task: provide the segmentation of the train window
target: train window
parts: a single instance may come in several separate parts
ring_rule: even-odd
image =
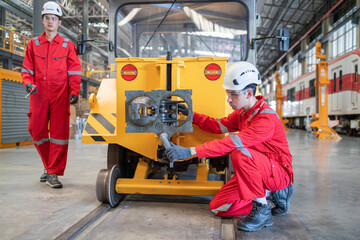
[[[248,47],[249,15],[247,7],[239,1],[228,1],[224,2],[218,1],[202,1],[200,2],[195,0],[172,3],[147,2],[126,4],[120,7],[116,13],[115,43],[116,49],[115,56],[123,58],[132,57],[166,57],[168,51],[170,51],[173,57],[193,57],[206,56],[229,57],[229,62],[234,62],[246,60],[249,51]]]
[[[333,85],[333,91],[336,92],[336,72],[334,72]]]
[[[355,67],[355,83],[359,82],[358,81],[358,65],[357,64],[353,67]]]
[[[339,91],[343,90],[342,89],[342,70],[340,70],[339,73]]]
[[[315,87],[314,82],[315,84],[315,79],[311,80],[309,82],[309,97],[314,97],[315,95]]]
[[[287,91],[287,100],[290,101],[295,101],[295,87],[292,88]]]

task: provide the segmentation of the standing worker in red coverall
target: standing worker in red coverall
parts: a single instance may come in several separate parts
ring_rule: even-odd
[[[75,104],[78,100],[78,95],[80,90],[81,72],[81,66],[74,45],[69,39],[61,37],[57,31],[61,23],[62,13],[60,6],[56,2],[50,1],[45,3],[41,12],[43,23],[45,27],[45,32],[40,36],[30,40],[28,44],[22,70],[23,83],[28,93],[31,93],[30,97],[29,118],[29,130],[44,165],[44,172],[40,178],[40,182],[46,182],[52,188],[61,188],[62,184],[58,179],[58,175],[62,176],[66,167],[69,132],[70,104]]]
[[[232,132],[236,132],[220,140],[214,140],[195,147],[183,147],[174,145],[165,152],[170,160],[189,158],[196,155],[201,158],[224,156],[229,154],[236,174],[219,190],[210,203],[210,209],[219,217],[249,214],[238,222],[238,229],[246,231],[257,231],[264,227],[273,226],[272,215],[282,216],[286,214],[290,207],[290,199],[293,194],[293,181],[292,160],[283,126],[276,112],[265,104],[262,96],[255,96],[256,86],[261,83],[259,72],[255,66],[247,62],[239,62],[232,65],[225,73],[223,86],[228,96],[228,102],[234,110],[229,116],[221,119],[215,119],[202,114],[194,113],[193,123],[205,131],[218,134]],[[179,105],[179,111],[187,116],[188,110],[185,105]],[[270,200],[275,206],[272,210],[266,199],[271,195]]]

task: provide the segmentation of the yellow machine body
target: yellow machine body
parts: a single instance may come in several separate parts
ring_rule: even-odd
[[[193,111],[216,118],[221,118],[228,115],[232,110],[226,101],[226,93],[222,86],[227,63],[227,57],[197,57],[195,58],[174,58],[170,61],[163,58],[116,58],[116,66],[112,66],[113,71],[116,70],[116,79],[104,79],[101,84],[97,95],[92,95],[89,99],[91,110],[88,120],[82,135],[82,142],[89,143],[112,143],[117,144],[135,152],[150,160],[157,161],[157,149],[161,142],[155,133],[126,133],[125,108],[125,91],[136,90],[150,91],[155,90],[166,90],[166,72],[167,64],[171,64],[172,91],[179,89],[192,89]],[[198,164],[198,173],[197,180],[192,181],[188,180],[170,180],[166,183],[158,180],[147,179],[148,166],[140,159],[133,179],[118,179],[116,187],[118,193],[166,194],[177,195],[214,195],[224,183],[223,181],[208,181],[207,178],[209,170]],[[180,146],[191,147],[216,139],[222,139],[225,134],[213,134],[202,131],[197,126],[193,126],[193,133],[175,133],[170,140]],[[216,80],[208,80],[205,75],[205,68],[210,64],[217,64],[221,70],[221,76]],[[122,76],[123,67],[130,64],[136,67],[136,78],[131,81],[125,80]]]

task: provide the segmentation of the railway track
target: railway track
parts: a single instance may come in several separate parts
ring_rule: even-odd
[[[147,239],[157,239],[151,237],[153,233],[158,231],[158,239],[162,237],[177,236],[182,239],[182,235],[188,239],[238,239],[236,228],[236,222],[232,219],[223,219],[215,216],[208,211],[209,197],[180,196],[146,195],[127,195],[119,204],[117,207],[113,208],[108,204],[101,204],[82,219],[56,237],[57,240],[80,239],[91,239],[95,236],[112,235],[115,237],[121,233],[124,239],[131,239],[131,236],[125,237],[124,230],[129,236],[132,231],[140,236],[147,234]],[[161,226],[163,226],[170,229],[164,231]],[[149,212],[147,215],[143,212]]]

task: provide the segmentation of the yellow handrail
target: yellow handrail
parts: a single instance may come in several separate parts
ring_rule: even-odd
[[[31,38],[15,32],[10,29],[0,25],[0,49],[8,52],[22,56],[25,56],[26,51],[26,47]],[[84,61],[80,60],[82,67],[82,76],[99,81],[106,77],[106,71],[99,68]]]
[[[30,38],[18,33],[14,32],[10,29],[2,26],[0,26],[0,49],[13,53],[18,55],[25,56],[26,46],[30,39]]]

